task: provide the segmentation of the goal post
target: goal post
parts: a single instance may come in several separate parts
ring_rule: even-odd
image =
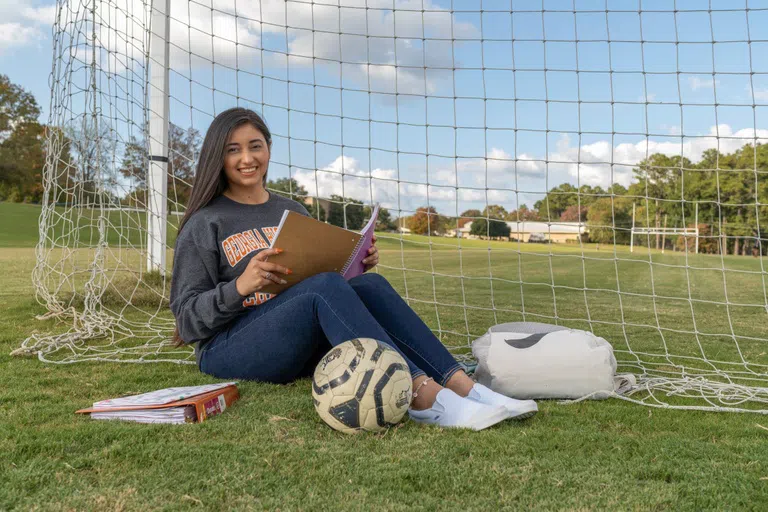
[[[166,270],[167,226],[167,195],[169,107],[169,76],[170,12],[171,0],[152,0],[151,5],[151,30],[149,67],[150,71],[149,139],[148,172],[147,236],[147,271],[165,274]]]
[[[634,252],[634,242],[635,236],[646,235],[646,236],[655,235],[692,237],[694,238],[694,254],[699,254],[699,238],[700,232],[698,218],[698,202],[695,207],[694,228],[689,228],[685,227],[681,228],[655,227],[640,227],[636,226],[635,216],[636,212],[636,206],[633,202],[632,213],[632,225],[630,233],[630,252]],[[664,253],[665,245],[662,240],[661,248],[661,252]],[[686,251],[688,246],[686,242]]]

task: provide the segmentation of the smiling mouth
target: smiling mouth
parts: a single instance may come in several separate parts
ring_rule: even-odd
[[[258,170],[254,167],[248,167],[250,168],[245,168],[239,169],[239,172],[244,175],[249,176],[255,174]]]

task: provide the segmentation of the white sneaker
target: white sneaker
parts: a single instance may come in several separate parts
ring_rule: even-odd
[[[505,407],[488,405],[462,397],[446,388],[438,392],[435,402],[431,408],[424,410],[408,410],[409,415],[412,420],[419,423],[430,424],[450,428],[467,428],[475,430],[482,430],[506,419],[509,415]]]
[[[475,383],[473,387],[468,394],[467,398],[476,402],[492,406],[503,406],[507,410],[509,419],[522,420],[534,416],[538,411],[537,403],[532,400],[520,400],[514,399],[493,391],[482,384]]]

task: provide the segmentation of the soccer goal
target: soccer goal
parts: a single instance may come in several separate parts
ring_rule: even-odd
[[[16,351],[54,364],[87,361],[195,363],[190,350],[168,344],[175,325],[167,305],[176,230],[190,191],[202,137],[215,114],[238,104],[262,113],[274,135],[268,187],[305,203],[318,218],[355,228],[367,206],[379,201],[388,214],[380,226],[381,271],[456,356],[470,358],[469,344],[496,324],[515,321],[543,322],[592,331],[612,343],[622,371],[636,374],[640,388],[627,399],[654,406],[768,413],[768,279],[765,241],[768,215],[768,8],[735,1],[660,2],[563,0],[520,1],[376,0],[57,0],[43,202],[33,278],[38,299],[58,324],[28,337]],[[545,227],[541,244],[527,243],[529,234],[508,232],[523,221]],[[657,240],[668,236],[675,241],[667,250]]]
[[[630,252],[634,252],[635,240],[636,236],[644,237],[657,236],[661,236],[661,251],[663,255],[666,245],[666,238],[669,236],[673,243],[678,236],[684,237],[684,250],[693,249],[694,254],[699,254],[699,248],[698,208],[696,209],[695,220],[692,228],[666,227],[667,218],[665,215],[663,227],[642,227],[636,225],[635,212],[635,206],[633,203],[632,224],[632,228],[630,234]],[[693,241],[692,248],[688,242],[689,236]],[[650,241],[647,245],[650,246]]]

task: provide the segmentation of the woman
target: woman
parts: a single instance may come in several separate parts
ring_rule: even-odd
[[[285,209],[309,215],[303,205],[265,190],[271,147],[271,133],[262,119],[253,111],[233,107],[214,118],[203,143],[190,200],[180,225],[175,251],[170,305],[177,322],[177,343],[194,343],[199,368],[205,373],[224,379],[251,379],[282,384],[310,374],[319,360],[332,346],[357,337],[369,337],[388,343],[406,359],[413,379],[414,399],[408,412],[414,421],[448,427],[462,427],[480,430],[505,419],[530,417],[538,410],[534,401],[516,401],[473,382],[440,342],[383,277],[377,274],[364,274],[347,282],[337,273],[325,273],[308,278],[276,296],[259,292],[269,282],[281,283],[291,270],[266,259],[282,251],[268,246]],[[376,266],[379,259],[375,244],[364,261],[367,270]]]

